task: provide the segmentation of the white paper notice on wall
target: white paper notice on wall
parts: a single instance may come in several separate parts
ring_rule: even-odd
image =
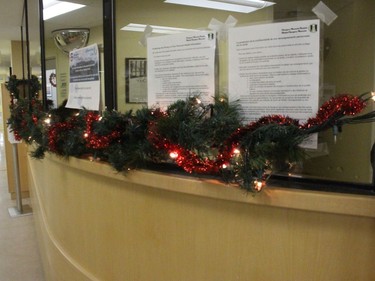
[[[80,109],[84,108],[88,110],[99,110],[100,98],[100,86],[99,63],[99,52],[97,44],[92,45],[84,48],[74,50],[70,52],[69,57],[70,74],[69,95],[66,107],[71,108]]]
[[[338,16],[324,3],[321,0],[312,10],[320,20],[329,26]]]
[[[17,144],[22,142],[17,140],[16,139],[13,131],[11,131],[10,127],[7,127],[7,129],[8,141],[12,144]]]
[[[195,32],[182,33],[153,37],[149,37],[147,41],[147,60],[148,107],[158,107],[165,109],[171,104],[179,100],[184,100],[189,97],[195,96],[199,96],[200,100],[205,104],[213,103],[215,92],[215,61],[216,33],[212,31],[199,31]]]
[[[242,117],[245,123],[253,122],[264,116],[273,115],[283,115],[299,120],[302,124],[315,115],[319,107],[320,47],[320,20],[311,20],[271,23],[231,28],[228,33],[229,70],[228,81],[228,92],[229,102],[240,100]],[[303,146],[316,149],[317,145],[317,136],[313,135]]]

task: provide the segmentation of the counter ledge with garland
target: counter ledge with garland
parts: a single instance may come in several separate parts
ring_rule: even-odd
[[[336,134],[344,125],[375,121],[375,111],[363,113],[368,102],[374,98],[374,92],[367,92],[358,96],[343,94],[333,97],[322,105],[314,117],[302,123],[287,116],[279,115],[264,116],[255,122],[243,125],[241,121],[238,102],[231,103],[224,97],[217,98],[213,104],[202,104],[197,96],[178,101],[172,104],[164,111],[159,108],[145,108],[132,112],[105,111],[101,114],[94,111],[68,109],[63,106],[56,109],[43,110],[43,105],[38,96],[40,85],[35,76],[30,80],[31,95],[26,98],[21,98],[17,87],[26,81],[19,81],[16,77],[12,77],[6,85],[11,95],[9,126],[16,138],[34,146],[33,157],[41,159],[47,153],[53,153],[62,157],[88,157],[108,162],[117,171],[127,171],[165,163],[173,163],[191,174],[201,174],[217,176],[225,182],[238,184],[239,187],[251,192],[258,192],[263,189],[276,164],[281,163],[291,163],[301,160],[304,156],[304,151],[299,145],[312,134],[332,128]]]

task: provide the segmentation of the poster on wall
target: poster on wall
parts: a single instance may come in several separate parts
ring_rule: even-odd
[[[199,96],[200,100],[205,103],[212,103],[214,99],[215,89],[215,58],[216,34],[211,31],[199,31],[193,32],[153,37],[149,37],[147,43],[148,73],[148,107],[157,106],[165,109],[168,105],[178,100],[184,100],[189,97],[194,96]]]
[[[125,76],[126,84],[125,88],[126,94],[126,103],[147,103],[147,62],[145,58],[125,58]]]
[[[99,60],[99,52],[97,44],[96,44],[69,52],[70,80],[68,101],[66,107],[71,108],[80,109],[84,108],[90,110],[99,110],[100,98]]]
[[[249,122],[257,120],[263,116],[275,114],[288,116],[304,122],[315,114],[319,106],[320,33],[319,20],[302,20],[304,21],[283,22],[232,28],[228,32],[229,44],[229,82],[228,89],[230,101],[240,100],[244,121]],[[317,137],[316,135],[302,146],[312,148],[317,148]]]
[[[51,108],[57,108],[57,84],[56,73],[56,69],[47,69],[46,72],[46,77],[48,77],[48,79],[46,82],[46,89],[47,99],[52,102]]]

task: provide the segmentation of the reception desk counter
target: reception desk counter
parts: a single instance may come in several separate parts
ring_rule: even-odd
[[[271,186],[255,196],[233,186],[226,185],[218,181],[145,170],[131,171],[126,174],[115,172],[108,164],[73,158],[63,159],[48,155],[42,160],[28,159],[31,194],[40,249],[47,281],[93,280],[98,281],[247,281],[251,280],[262,281],[375,281],[375,197],[288,189]]]

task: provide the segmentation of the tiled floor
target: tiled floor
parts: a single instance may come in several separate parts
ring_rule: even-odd
[[[22,216],[11,218],[8,211],[8,208],[16,206],[16,202],[10,199],[8,191],[7,183],[6,166],[4,150],[4,138],[3,129],[0,125],[0,281],[44,281],[40,258],[38,251],[34,226],[33,215]],[[30,200],[24,199],[23,204],[28,205]],[[1,122],[1,114],[0,117]]]

